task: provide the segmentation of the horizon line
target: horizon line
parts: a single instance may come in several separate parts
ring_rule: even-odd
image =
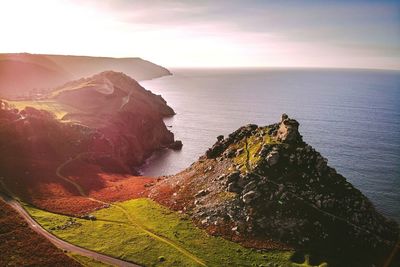
[[[252,66],[248,65],[239,66],[241,65],[227,66],[223,65],[219,66],[206,66],[202,65],[196,66],[185,66],[179,65],[175,66],[166,64],[165,65],[156,61],[138,56],[117,56],[119,57],[113,56],[86,55],[78,54],[67,54],[45,53],[19,52],[0,52],[0,54],[26,54],[37,55],[60,56],[83,57],[101,58],[124,59],[139,59],[150,62],[157,65],[167,68],[178,69],[323,69],[330,70],[328,69],[345,70],[363,70],[386,71],[400,71],[400,67],[398,68],[386,68],[380,67],[372,68],[354,67],[314,66],[282,66],[260,65],[256,65]]]

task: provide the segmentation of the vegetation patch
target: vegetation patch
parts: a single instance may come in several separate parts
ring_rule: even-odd
[[[61,250],[56,247],[45,238],[32,230],[21,216],[5,202],[0,197],[0,266],[65,266],[76,267],[80,266],[77,262],[66,256]]]
[[[249,167],[251,171],[251,168],[262,158],[259,153],[264,145],[271,145],[279,143],[272,139],[268,132],[270,128],[267,127],[257,129],[257,133],[250,136],[251,137],[246,137],[235,145],[235,149],[241,151],[234,159],[234,163],[241,166],[240,171],[245,172]]]
[[[7,101],[10,106],[15,108],[19,110],[23,110],[27,107],[32,107],[39,110],[44,110],[54,114],[55,117],[60,120],[67,114],[71,112],[75,111],[72,107],[62,104],[52,100],[38,100],[36,101]]]
[[[96,260],[92,258],[84,256],[74,253],[68,253],[67,255],[71,257],[73,259],[78,262],[83,266],[88,267],[113,267],[114,265],[107,264]]]
[[[217,199],[223,201],[227,201],[235,199],[237,197],[237,193],[233,192],[223,191],[219,193],[218,192]]]
[[[58,88],[52,92],[51,93],[49,96],[49,98],[54,98],[61,94],[62,92],[71,91],[88,88],[91,88],[95,86],[96,84],[90,81],[85,81],[87,82],[77,83],[77,84],[72,82],[70,85],[65,85]]]
[[[146,266],[202,266],[199,261],[195,261],[193,257],[198,259],[207,266],[267,266],[268,262],[279,266],[292,266],[289,259],[293,252],[283,251],[269,251],[263,252],[245,248],[236,243],[231,242],[219,237],[210,236],[204,231],[196,227],[187,216],[172,211],[149,199],[142,198],[118,203],[108,208],[102,209],[92,213],[96,217],[95,221],[80,219],[74,219],[79,227],[69,227],[62,230],[58,226],[62,225],[71,220],[69,217],[44,211],[30,206],[26,207],[30,214],[45,228],[57,236],[71,243],[96,251]],[[126,214],[129,214],[129,220]]]

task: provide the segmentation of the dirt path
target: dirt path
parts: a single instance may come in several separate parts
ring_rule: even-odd
[[[132,226],[139,229],[147,234],[151,237],[158,241],[163,243],[177,250],[184,255],[198,264],[202,266],[206,266],[205,262],[184,248],[172,241],[164,237],[158,235],[150,230],[145,226],[134,219],[128,211],[123,207],[117,204],[103,201],[93,198],[88,196],[84,189],[77,183],[71,180],[67,177],[61,174],[63,168],[72,162],[79,159],[84,155],[88,155],[92,152],[86,152],[79,154],[75,157],[70,159],[63,163],[57,168],[56,173],[58,177],[71,184],[76,188],[81,196],[98,203],[111,206],[116,208],[122,211]]]
[[[21,205],[18,201],[13,198],[2,193],[0,193],[0,198],[16,211],[28,224],[31,229],[37,233],[43,236],[53,244],[60,249],[72,252],[88,257],[92,258],[98,261],[116,266],[127,267],[139,267],[141,266],[128,262],[115,258],[96,252],[74,245],[67,242],[63,240],[58,238],[45,230],[40,224],[33,219],[30,215]],[[4,187],[2,180],[0,180],[1,185]]]

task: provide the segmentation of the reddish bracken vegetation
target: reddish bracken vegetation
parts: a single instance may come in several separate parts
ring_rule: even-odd
[[[6,187],[3,189],[27,202],[44,209],[55,212],[74,215],[83,214],[102,207],[104,204],[93,201],[82,195],[79,188],[83,189],[84,193],[91,197],[107,202],[114,201],[121,201],[143,196],[146,187],[155,180],[148,178],[131,176],[130,172],[122,162],[107,153],[107,148],[100,145],[96,134],[88,134],[86,130],[67,123],[61,123],[53,118],[50,113],[29,108],[21,111],[5,108],[3,104],[0,113],[0,148],[2,155],[0,159],[0,176]],[[67,180],[76,181],[75,185]]]
[[[5,177],[14,177],[14,179],[6,179],[5,182],[8,190],[30,203],[43,209],[59,213],[76,215],[88,213],[103,206],[102,204],[91,200],[81,195],[77,188],[72,184],[57,176],[57,170],[61,162],[50,162],[50,160],[43,160],[27,159],[24,161],[17,161],[12,158],[6,157],[1,159],[1,165],[4,166],[2,173]],[[92,164],[79,159],[75,159],[58,170],[60,174],[74,182],[81,187],[88,197],[107,202],[122,201],[145,196],[146,188],[156,181],[152,178],[119,174],[106,173],[97,165]]]
[[[113,173],[106,173],[97,165],[89,163],[84,160],[77,159],[64,166],[60,171],[62,175],[75,182],[80,185],[83,190],[89,197],[108,202],[123,201],[146,196],[147,187],[151,186],[155,182],[154,178]]]
[[[0,266],[80,266],[79,264],[67,256],[44,238],[29,228],[26,222],[11,208],[0,199],[0,249],[1,253],[0,260]]]

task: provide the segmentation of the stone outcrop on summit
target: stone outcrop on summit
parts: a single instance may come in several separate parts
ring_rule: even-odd
[[[152,190],[151,196],[164,204],[187,213],[202,227],[213,233],[253,246],[257,244],[265,248],[276,248],[289,247],[313,252],[330,259],[330,266],[343,266],[343,259],[346,266],[369,266],[373,264],[382,264],[397,241],[399,229],[395,222],[387,219],[376,211],[372,203],[333,168],[329,167],[325,158],[311,146],[304,142],[298,130],[300,123],[284,114],[280,122],[267,126],[248,125],[240,128],[225,138],[219,136],[217,142],[196,162],[183,172],[163,179]]]

